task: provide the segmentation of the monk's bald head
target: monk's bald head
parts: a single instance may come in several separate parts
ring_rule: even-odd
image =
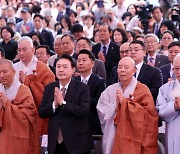
[[[7,65],[10,69],[14,70],[14,67],[12,61],[5,59],[0,59],[0,67],[3,65]]]
[[[119,81],[123,84],[124,83],[128,84],[132,81],[133,75],[134,75],[136,71],[135,64],[134,60],[129,57],[126,57],[122,58],[119,62],[117,72],[118,73],[118,77]]]
[[[132,58],[128,57],[126,57],[122,58],[119,62],[119,64],[125,64],[131,66],[133,67],[131,68],[135,68],[135,62]]]

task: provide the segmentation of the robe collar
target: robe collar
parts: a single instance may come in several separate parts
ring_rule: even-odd
[[[5,85],[0,84],[0,93],[1,91],[4,95],[8,96],[7,97],[10,101],[14,100],[16,96],[20,86],[21,86],[21,84],[17,78],[18,77],[14,76],[14,79],[10,87],[6,89],[4,86]]]
[[[123,93],[123,89],[121,84],[119,81],[119,87],[120,89],[123,94],[123,95],[125,98],[129,98],[131,94],[132,96],[133,94],[138,82],[136,78],[134,77],[133,76],[132,80]]]

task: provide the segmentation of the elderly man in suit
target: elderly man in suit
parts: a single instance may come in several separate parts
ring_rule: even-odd
[[[111,29],[108,25],[104,24],[102,24],[101,26],[100,24],[99,31],[100,35],[99,36],[101,42],[95,45],[94,45],[92,50],[96,57],[97,58],[103,61],[105,65],[107,77],[107,84],[113,67],[117,65],[120,59],[119,48],[119,47],[116,43],[112,42],[110,38],[112,33]]]
[[[77,66],[80,73],[80,76],[76,77],[76,79],[88,85],[90,93],[90,100],[91,98],[90,104],[91,102],[90,108],[89,121],[91,129],[93,135],[101,135],[102,133],[100,123],[97,112],[96,108],[98,100],[101,94],[105,89],[106,86],[105,81],[105,80],[92,72],[92,69],[95,63],[95,59],[94,55],[91,51],[84,49],[80,51],[77,58]]]
[[[145,37],[145,49],[147,53],[147,54],[144,59],[145,63],[149,64],[150,65],[158,68],[164,65],[169,63],[168,57],[164,55],[160,54],[157,53],[157,51],[159,47],[159,41],[158,37],[154,34],[147,34]]]
[[[93,142],[89,125],[88,121],[88,117],[90,106],[90,99],[89,90],[87,85],[83,83],[73,79],[72,76],[75,70],[75,63],[73,59],[70,55],[65,54],[57,61],[56,68],[56,75],[59,81],[53,82],[46,86],[41,104],[39,108],[39,114],[41,118],[49,118],[48,141],[48,153],[53,154],[66,154],[75,153],[88,154],[93,148]]]
[[[171,43],[170,43],[168,47],[168,58],[170,62],[170,63],[165,65],[161,67],[160,68],[161,71],[163,76],[163,82],[164,84],[168,82],[169,81],[174,80],[175,78],[173,67],[173,61],[175,57],[179,52],[180,54],[180,41],[175,41]]]

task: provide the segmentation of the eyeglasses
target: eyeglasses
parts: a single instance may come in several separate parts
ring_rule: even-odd
[[[152,44],[158,41],[145,41],[145,44]]]
[[[179,72],[180,68],[180,67],[175,67],[172,69],[176,72]]]
[[[130,51],[128,50],[120,50],[120,53],[122,54],[126,54]]]
[[[144,49],[134,48],[135,49],[131,48],[130,47],[129,52],[135,51],[136,52],[140,50],[142,50]]]

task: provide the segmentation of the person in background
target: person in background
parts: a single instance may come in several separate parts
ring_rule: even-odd
[[[158,68],[164,65],[169,63],[168,57],[164,55],[160,54],[157,53],[159,48],[159,41],[158,37],[154,34],[153,34],[150,33],[146,35],[144,41],[145,49],[147,53],[145,57],[144,58],[144,62],[150,65]]]
[[[98,100],[101,94],[105,89],[106,86],[105,81],[105,80],[92,72],[92,68],[94,67],[95,58],[94,54],[90,51],[86,49],[82,49],[78,54],[77,61],[77,67],[80,74],[81,75],[75,78],[76,79],[82,82],[83,82],[88,85],[90,93],[90,113],[88,117],[89,117],[89,122],[92,134],[93,135],[102,135],[101,127],[97,112],[96,108]]]
[[[5,27],[2,27],[1,31],[1,35],[3,40],[4,41],[0,42],[0,47],[4,49],[5,53],[5,58],[10,60],[12,61],[16,58],[17,54],[17,42],[13,40],[12,39],[14,35],[14,32],[11,27],[7,26],[3,26]]]
[[[83,49],[84,49],[88,50],[92,52],[92,43],[89,39],[85,37],[83,37],[79,38],[76,42],[76,53],[79,54],[79,52]],[[106,79],[106,72],[104,63],[102,61],[95,58],[93,67],[92,68],[92,72],[101,77],[105,79]]]
[[[124,29],[120,28],[117,28],[113,30],[112,35],[112,41],[119,45],[120,46],[124,43],[128,41],[127,34],[126,36],[126,31]]]
[[[158,53],[161,54],[168,56],[168,47],[171,42],[173,42],[174,38],[174,35],[171,31],[167,30],[163,32],[161,39],[160,46],[160,51],[159,49]]]
[[[175,80],[175,77],[173,67],[173,61],[176,55],[180,53],[180,41],[175,41],[171,43],[170,43],[168,47],[168,58],[170,62],[170,63],[165,65],[161,67],[160,68],[160,69],[162,73],[163,78],[163,82],[164,84],[168,82],[168,81]]]

